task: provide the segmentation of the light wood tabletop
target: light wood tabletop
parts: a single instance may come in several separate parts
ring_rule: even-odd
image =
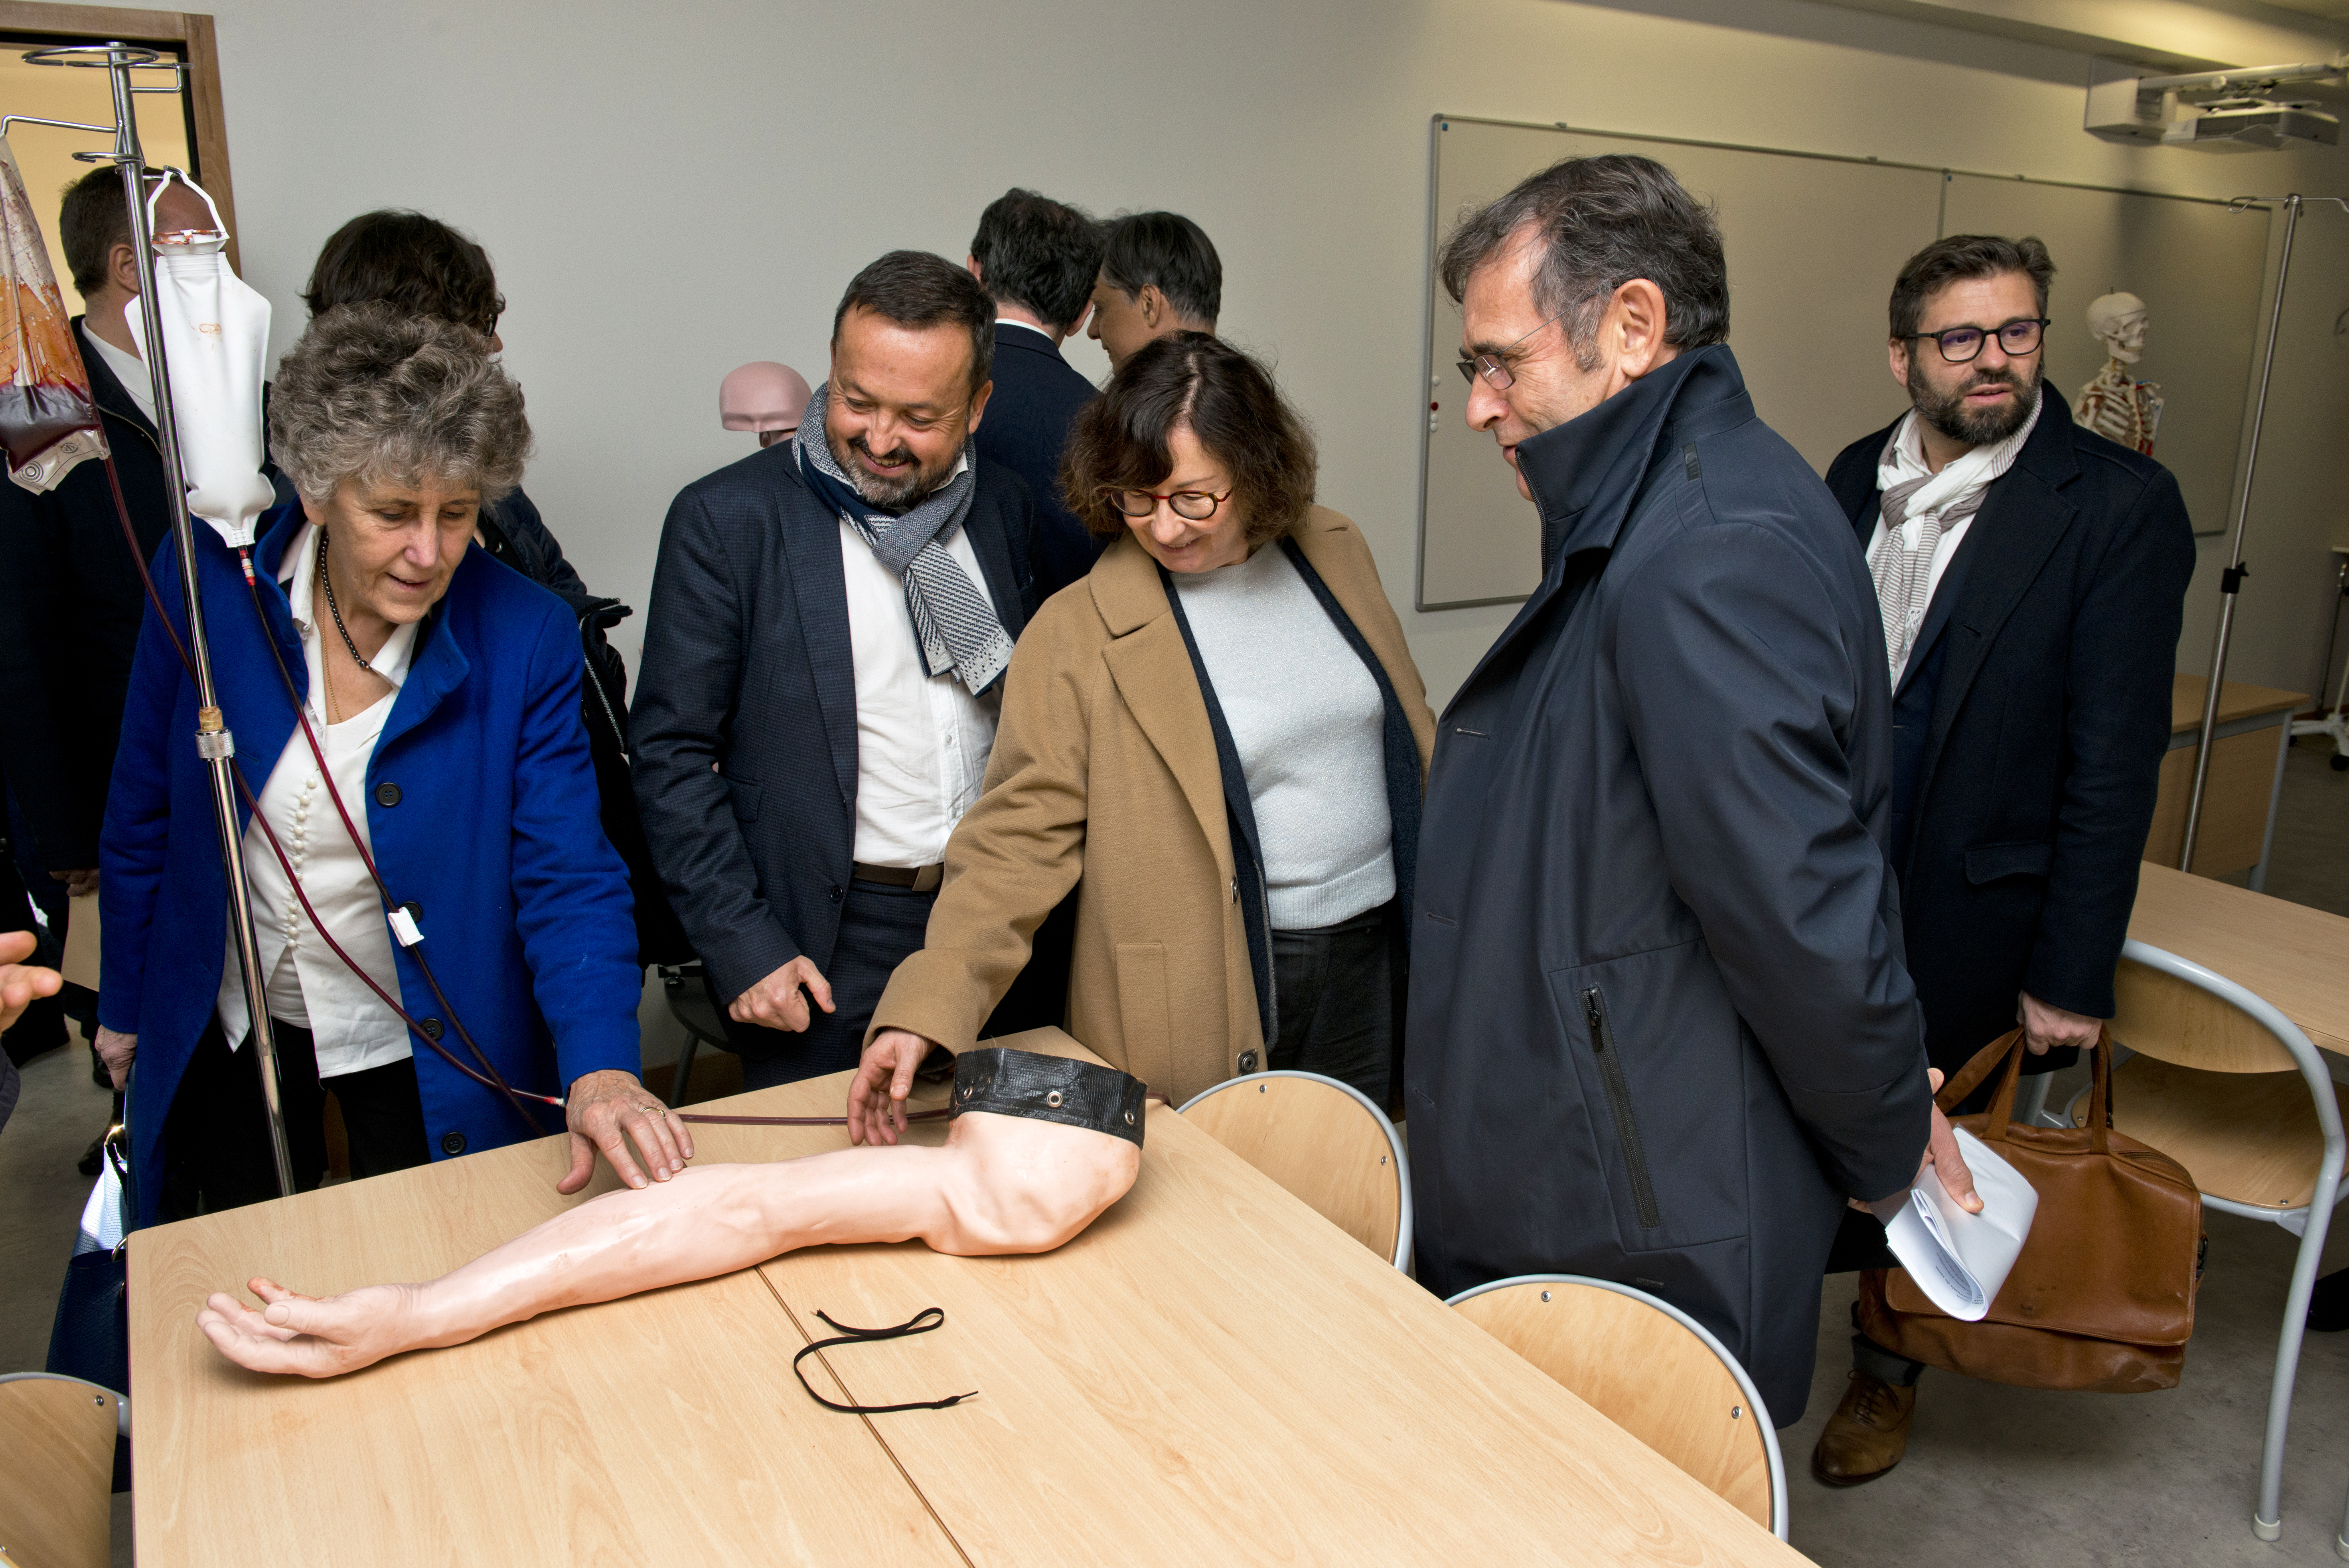
[[[2128,935],[2190,961],[2251,989],[2298,1024],[2321,1049],[2349,1055],[2349,919],[2148,862],[2143,864]]]
[[[456,1349],[411,1355],[326,1385],[259,1377],[219,1361],[190,1322],[205,1291],[263,1271],[307,1291],[432,1274],[554,1211],[553,1139],[134,1235],[130,1251],[142,1564],[309,1563],[330,1542],[338,1560],[680,1563],[1200,1563],[1516,1560],[1577,1563],[1791,1564],[1801,1557],[1164,1106],[1154,1104],[1136,1188],[1066,1248],[1035,1258],[955,1259],[906,1244],[809,1249],[717,1281],[549,1315]],[[954,1408],[860,1417],[821,1410],[792,1382],[788,1355],[827,1329],[815,1314],[864,1327],[900,1324],[933,1305],[947,1314],[937,1333],[824,1351],[806,1366],[866,1405],[978,1393]],[[786,1158],[844,1145],[842,1128],[695,1128],[701,1159]],[[749,1114],[836,1115],[845,1075],[740,1096],[706,1108]]]
[[[2218,719],[2222,725],[2242,718],[2292,710],[2306,698],[2304,693],[2230,680],[2222,684]],[[2173,676],[2173,733],[2199,726],[2208,689],[2208,677],[2181,673]]]

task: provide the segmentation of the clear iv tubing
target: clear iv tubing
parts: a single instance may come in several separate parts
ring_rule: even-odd
[[[523,1101],[526,1099],[562,1108],[563,1099],[510,1086],[471,1037],[442,991],[419,945],[407,947],[454,1028],[485,1071],[475,1071],[440,1043],[336,941],[312,906],[291,863],[240,766],[232,766],[239,792],[263,832],[313,927],[339,961],[400,1018],[414,1036],[421,1039],[466,1078],[502,1095],[534,1133],[543,1131]],[[396,908],[367,848],[347,813],[260,604],[249,548],[239,548],[241,565],[267,644],[295,705],[298,722],[332,800],[388,911]],[[104,461],[119,523],[160,628],[192,676],[192,660],[166,614],[130,522],[115,466],[109,455]]]

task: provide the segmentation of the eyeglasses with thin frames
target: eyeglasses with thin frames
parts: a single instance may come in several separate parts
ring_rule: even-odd
[[[1933,338],[1943,360],[1955,364],[1970,362],[1978,357],[1992,335],[1997,337],[2004,353],[2016,358],[2034,352],[2040,346],[2045,327],[2052,323],[2049,318],[2021,318],[2007,322],[1993,330],[1970,324],[1932,332],[1907,334],[1903,341]]]
[[[1213,517],[1222,504],[1234,493],[1229,489],[1219,494],[1195,491],[1182,491],[1163,494],[1135,490],[1107,488],[1104,492],[1121,514],[1134,520],[1154,516],[1161,501],[1168,504],[1177,517],[1189,522],[1204,522]]]
[[[1462,357],[1455,362],[1464,378],[1473,387],[1475,378],[1480,375],[1496,390],[1506,390],[1513,386],[1515,377],[1506,360],[1522,344],[1570,312],[1563,311],[1544,321],[1496,354],[1488,353]]]

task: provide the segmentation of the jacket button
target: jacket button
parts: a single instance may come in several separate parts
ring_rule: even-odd
[[[440,1140],[440,1147],[444,1154],[450,1156],[456,1156],[463,1153],[466,1147],[466,1139],[462,1132],[451,1131],[443,1135]]]
[[[438,1041],[443,1036],[444,1027],[437,1017],[428,1016],[419,1020],[419,1026],[423,1033],[431,1040]]]
[[[843,888],[835,884],[829,888],[828,896],[832,902],[838,903],[843,899]]]
[[[1256,1052],[1250,1051],[1242,1054],[1238,1059],[1239,1071],[1243,1074],[1254,1074],[1257,1069],[1258,1055]]]
[[[392,807],[398,805],[402,797],[402,792],[395,783],[386,782],[378,785],[374,793],[378,803],[386,807]]]
[[[1232,901],[1236,903],[1239,900],[1239,885],[1236,877],[1231,881],[1230,887]]]

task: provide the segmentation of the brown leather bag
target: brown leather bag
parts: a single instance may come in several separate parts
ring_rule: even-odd
[[[2023,1251],[1983,1321],[1956,1321],[1936,1309],[1903,1269],[1862,1273],[1857,1323],[1869,1339],[1912,1360],[1990,1382],[2037,1388],[2122,1393],[2168,1389],[2178,1384],[2186,1342],[2190,1337],[2202,1232],[2200,1196],[2190,1175],[2175,1159],[2110,1129],[2112,1043],[2103,1033],[2092,1052],[2094,1084],[2086,1128],[2050,1129],[2012,1122],[2024,1046],[2019,1029],[1987,1046],[1936,1096],[1943,1110],[1959,1104],[1995,1070],[2004,1068],[1989,1111],[1955,1119],[2003,1158],[2036,1189],[2040,1201]]]

